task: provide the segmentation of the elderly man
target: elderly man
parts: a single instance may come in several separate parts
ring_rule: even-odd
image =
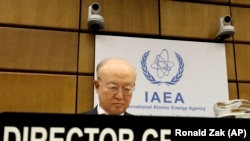
[[[126,60],[119,58],[109,58],[102,60],[97,66],[96,71],[97,75],[97,79],[95,80],[94,81],[94,86],[98,95],[99,102],[97,106],[93,109],[90,111],[83,113],[86,114],[96,114],[117,115],[131,115],[130,113],[126,112],[126,110],[130,104],[134,88],[135,88],[136,74],[136,69]]]

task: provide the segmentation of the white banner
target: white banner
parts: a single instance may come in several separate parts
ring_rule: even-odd
[[[229,99],[228,92],[228,86],[226,65],[225,46],[223,43],[218,43],[196,42],[161,39],[138,38],[132,37],[112,36],[100,35],[96,35],[95,46],[95,66],[103,59],[109,57],[120,57],[128,60],[137,68],[137,77],[136,86],[130,106],[127,111],[133,114],[138,115],[172,116],[212,117],[214,117],[213,105],[219,101],[224,101]],[[98,104],[97,93],[94,96],[94,105]]]

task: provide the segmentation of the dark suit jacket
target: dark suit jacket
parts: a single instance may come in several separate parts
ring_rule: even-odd
[[[83,113],[81,114],[92,115],[97,115],[98,114],[97,109],[97,105],[95,108],[89,111]],[[124,116],[131,116],[133,115],[127,112],[126,113],[125,111]]]

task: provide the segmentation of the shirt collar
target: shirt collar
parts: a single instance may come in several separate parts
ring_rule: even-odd
[[[98,115],[105,114],[103,115],[108,115],[108,114],[99,104],[97,107],[97,111]],[[123,115],[124,115],[124,113],[120,114]]]
[[[108,115],[108,113],[99,105],[98,104],[97,111],[98,115],[102,115],[103,114]]]

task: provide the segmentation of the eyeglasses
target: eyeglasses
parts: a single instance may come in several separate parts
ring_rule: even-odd
[[[105,85],[102,83],[99,84],[103,84],[104,88],[110,93],[115,94],[119,92],[120,91],[120,87],[115,84],[107,84]],[[123,95],[132,95],[132,93],[134,90],[134,86],[128,85],[129,86],[121,87],[121,92],[122,90]]]

